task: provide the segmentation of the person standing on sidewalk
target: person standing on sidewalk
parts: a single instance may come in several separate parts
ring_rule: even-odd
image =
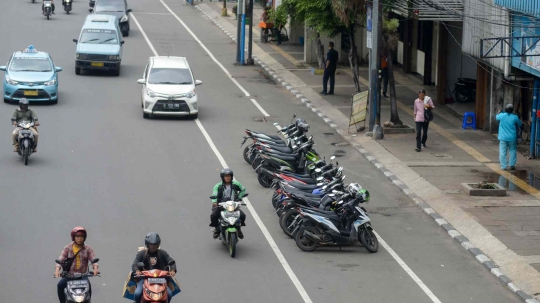
[[[382,74],[381,74],[383,82],[383,96],[387,98],[388,76],[388,61],[386,55],[383,54],[382,57],[381,64]]]
[[[263,12],[261,15],[260,20],[265,23],[265,27],[263,29],[261,26],[261,33],[260,35],[261,41],[259,42],[264,43],[268,43],[268,33],[267,22],[269,19],[268,13],[268,9],[269,8],[265,7]]]
[[[277,43],[275,44],[278,46],[282,44],[281,41],[281,30],[283,26],[281,22],[277,20],[275,21],[276,25],[275,23],[273,30],[274,28],[274,34],[276,38]]]
[[[323,78],[323,91],[320,93],[323,95],[333,95],[334,93],[335,77],[335,73],[337,68],[338,58],[338,52],[334,48],[334,43],[329,41],[329,50],[327,54],[326,63]],[[328,80],[330,80],[330,89],[331,90],[327,91]]]
[[[517,161],[517,135],[518,131],[522,125],[522,123],[517,115],[513,114],[514,107],[513,104],[507,104],[503,113],[502,109],[496,117],[496,121],[500,121],[498,133],[498,139],[500,142],[500,155],[499,153],[500,166],[502,170],[505,170],[507,166],[507,153],[510,149],[510,159],[509,163],[510,167],[510,170],[515,170],[515,165]]]
[[[416,151],[420,153],[422,146],[426,149],[427,133],[430,120],[426,120],[426,111],[431,110],[435,108],[431,98],[425,95],[425,90],[419,90],[419,98],[415,100],[414,107],[414,116],[416,127]]]

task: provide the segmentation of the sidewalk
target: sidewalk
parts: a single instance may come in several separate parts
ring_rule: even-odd
[[[443,106],[436,106],[434,120],[430,125],[427,147],[420,152],[415,151],[415,134],[386,135],[383,140],[377,141],[362,134],[348,134],[347,129],[351,107],[351,96],[355,90],[348,66],[341,67],[336,78],[335,95],[321,96],[322,76],[312,75],[310,66],[303,61],[303,46],[284,44],[280,46],[259,43],[259,29],[254,26],[253,53],[257,60],[270,76],[283,85],[334,128],[372,162],[441,226],[491,272],[527,302],[538,302],[530,296],[540,297],[540,187],[540,162],[526,159],[522,155],[528,150],[528,146],[521,146],[518,155],[517,171],[501,171],[498,162],[498,142],[495,136],[480,130],[461,130],[461,119]],[[412,108],[418,89],[426,89],[427,95],[436,96],[435,87],[423,87],[419,79],[396,70],[395,75],[399,115],[404,124],[414,126]],[[461,190],[461,183],[476,183],[482,181],[498,183],[507,189],[507,197],[470,197]],[[232,18],[219,16],[221,4],[205,3],[197,7],[234,39],[236,34],[236,23],[231,11]],[[390,114],[390,99],[383,99],[381,106],[381,121],[388,121]],[[362,90],[367,90],[368,83],[368,67],[361,67],[360,72]],[[256,21],[262,10],[255,5],[253,14]]]

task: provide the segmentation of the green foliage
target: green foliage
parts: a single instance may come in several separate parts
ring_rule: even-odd
[[[399,20],[394,18],[390,19],[383,18],[383,33],[387,34],[388,33],[396,33],[398,29],[399,25]]]
[[[342,33],[345,27],[335,14],[332,7],[332,0],[284,0],[278,8],[278,10],[282,8],[291,19],[297,22],[304,22],[305,26],[319,33],[324,34],[332,38]]]
[[[269,20],[272,21],[277,27],[279,23],[280,24],[284,27],[287,23],[288,19],[288,10],[286,6],[280,5],[277,9],[273,8],[271,8],[268,12]]]

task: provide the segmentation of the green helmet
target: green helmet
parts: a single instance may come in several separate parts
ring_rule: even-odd
[[[369,191],[365,189],[361,189],[357,194],[358,199],[359,198],[362,198],[363,202],[369,202],[370,198],[370,196]]]

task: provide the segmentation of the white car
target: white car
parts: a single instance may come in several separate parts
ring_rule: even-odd
[[[201,80],[194,80],[192,72],[185,57],[161,56],[150,57],[142,78],[136,82],[143,85],[142,90],[142,97],[143,117],[148,119],[151,115],[162,116],[189,116],[195,119],[198,117],[198,98],[195,86],[202,84]]]

